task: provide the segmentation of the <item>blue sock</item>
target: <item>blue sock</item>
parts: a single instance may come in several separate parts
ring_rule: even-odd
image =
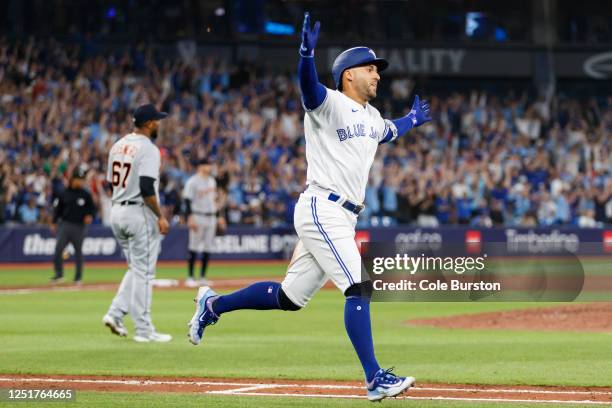
[[[344,318],[346,330],[363,367],[367,382],[371,380],[380,368],[375,356],[374,351],[372,336],[370,316],[369,299],[358,296],[352,296],[346,298]]]
[[[278,298],[278,292],[282,286],[276,282],[258,282],[249,286],[227,295],[223,295],[214,300],[212,307],[214,312],[218,315],[234,310],[245,309],[267,310],[272,309],[280,309]]]

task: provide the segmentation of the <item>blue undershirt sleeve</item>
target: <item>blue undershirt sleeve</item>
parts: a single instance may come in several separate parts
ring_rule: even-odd
[[[318,80],[318,78],[313,57],[308,57],[300,56],[298,67],[298,71],[299,83],[302,95],[302,101],[306,110],[314,110],[322,104],[326,96],[326,89]]]

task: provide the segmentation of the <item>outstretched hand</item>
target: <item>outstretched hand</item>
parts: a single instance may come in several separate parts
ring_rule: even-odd
[[[408,115],[412,121],[414,128],[432,120],[430,113],[430,108],[428,102],[424,101],[421,101],[419,96],[415,95],[414,101],[411,110]]]
[[[314,51],[318,38],[320,27],[320,23],[321,22],[317,21],[312,29],[310,27],[310,15],[308,11],[304,15],[304,19],[302,33],[302,43],[300,49],[300,55],[307,57],[310,57],[314,55]]]

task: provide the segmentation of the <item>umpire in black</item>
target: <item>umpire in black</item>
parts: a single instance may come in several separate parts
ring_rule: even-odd
[[[85,171],[77,167],[73,171],[70,179],[68,188],[54,200],[54,212],[53,221],[50,228],[53,233],[57,230],[57,235],[54,259],[54,266],[55,274],[51,281],[56,282],[63,280],[63,253],[66,246],[71,242],[75,250],[76,271],[74,279],[75,283],[80,283],[82,278],[82,271],[83,261],[82,248],[86,226],[92,222],[95,209],[91,194],[83,188],[84,179],[86,174]]]

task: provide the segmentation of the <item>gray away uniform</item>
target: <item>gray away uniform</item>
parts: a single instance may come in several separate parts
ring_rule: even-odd
[[[159,150],[148,137],[131,132],[113,145],[109,154],[107,179],[113,186],[111,217],[111,227],[116,238],[120,244],[127,260],[128,268],[108,312],[110,316],[120,319],[129,313],[134,321],[136,334],[145,336],[149,333],[155,332],[151,317],[152,285],[156,270],[156,263],[161,247],[161,237],[155,214],[145,205],[140,191],[139,178],[143,176],[155,178],[155,194],[159,198],[159,175],[161,159]]]
[[[189,251],[199,253],[206,252],[210,252],[212,248],[217,226],[216,207],[216,180],[211,176],[204,178],[197,174],[189,178],[184,188],[183,194],[183,198],[190,200],[192,217],[198,228],[189,231]]]

